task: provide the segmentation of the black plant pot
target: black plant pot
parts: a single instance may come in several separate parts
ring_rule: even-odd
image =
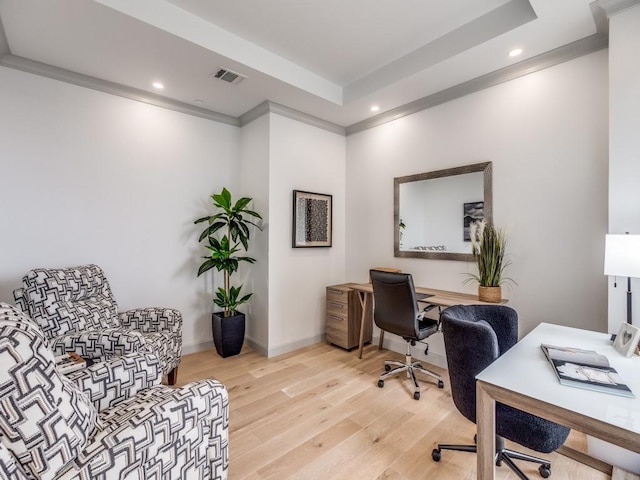
[[[212,324],[213,338],[217,353],[224,358],[239,354],[243,345],[245,333],[245,316],[242,312],[235,315],[225,317],[223,312],[212,313]]]

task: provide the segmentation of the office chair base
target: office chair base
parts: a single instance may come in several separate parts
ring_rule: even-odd
[[[403,362],[390,360],[385,361],[385,373],[379,376],[378,387],[383,388],[384,386],[384,380],[393,375],[406,371],[407,373],[407,377],[413,381],[414,387],[414,392],[413,396],[415,400],[419,400],[420,396],[420,387],[415,373],[420,373],[436,379],[439,388],[444,388],[444,383],[441,376],[436,373],[424,368],[420,363],[411,361],[411,356],[407,355],[407,362]]]
[[[528,461],[540,464],[538,470],[541,477],[546,478],[551,477],[551,465],[549,461],[530,455],[505,448],[503,437],[496,437],[496,445],[495,462],[496,466],[501,466],[503,462],[522,480],[530,480],[513,461],[514,459]],[[458,445],[438,444],[437,448],[432,451],[432,459],[437,462],[441,460],[441,450],[463,451],[464,452],[477,453],[477,445]]]

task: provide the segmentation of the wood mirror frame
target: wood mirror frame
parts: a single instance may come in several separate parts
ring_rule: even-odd
[[[394,178],[394,256],[397,257],[465,261],[473,261],[473,256],[471,253],[407,250],[400,250],[400,185],[406,183],[454,176],[479,172],[483,172],[484,210],[484,218],[488,223],[492,222],[492,162],[484,162],[475,164],[429,172]]]

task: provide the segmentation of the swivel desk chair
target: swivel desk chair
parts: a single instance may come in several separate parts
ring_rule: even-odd
[[[371,270],[370,275],[373,288],[374,306],[374,322],[381,330],[401,336],[407,343],[405,362],[386,360],[384,365],[385,373],[381,374],[378,381],[378,386],[382,389],[385,380],[389,377],[405,371],[407,372],[407,377],[412,379],[414,386],[414,399],[419,400],[420,396],[420,388],[415,373],[421,373],[436,379],[439,388],[444,388],[444,383],[440,375],[423,367],[420,363],[412,361],[411,346],[437,332],[439,328],[439,320],[433,320],[420,315],[414,286],[411,274]]]
[[[476,376],[489,365],[513,346],[518,341],[518,319],[516,311],[509,307],[500,305],[476,305],[466,306],[458,305],[445,309],[441,316],[441,320],[453,400],[458,410],[469,420],[476,423]],[[496,403],[496,465],[500,466],[503,462],[522,480],[529,479],[512,460],[524,460],[540,464],[538,471],[543,478],[551,476],[551,465],[549,461],[530,455],[505,448],[505,438],[538,452],[549,453],[559,448],[565,441],[570,431],[569,428],[500,403]],[[432,460],[440,462],[442,449],[477,453],[476,445],[459,445],[439,444],[432,452]]]

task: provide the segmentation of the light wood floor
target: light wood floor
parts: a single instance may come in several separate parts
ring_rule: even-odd
[[[318,344],[284,355],[268,359],[246,347],[239,356],[221,359],[214,350],[184,356],[179,371],[179,385],[198,379],[215,378],[226,385],[230,399],[230,461],[229,480],[295,479],[300,480],[365,480],[476,479],[476,459],[475,454],[443,451],[440,463],[432,462],[431,452],[437,442],[466,444],[472,442],[476,427],[457,412],[452,400],[447,377],[444,390],[429,381],[422,382],[421,400],[412,399],[411,383],[404,378],[389,378],[382,390],[376,386],[385,359],[403,356],[370,345],[365,348],[363,359],[358,361],[356,350],[350,352],[324,344]],[[611,477],[557,453],[546,456],[552,463],[552,480],[603,480]],[[572,432],[569,442],[573,448],[584,448],[584,436]],[[541,479],[536,467],[518,462],[532,479]],[[498,478],[512,480],[517,478],[504,466],[498,469]],[[434,368],[445,375],[446,371]],[[509,445],[519,450],[523,447]]]

